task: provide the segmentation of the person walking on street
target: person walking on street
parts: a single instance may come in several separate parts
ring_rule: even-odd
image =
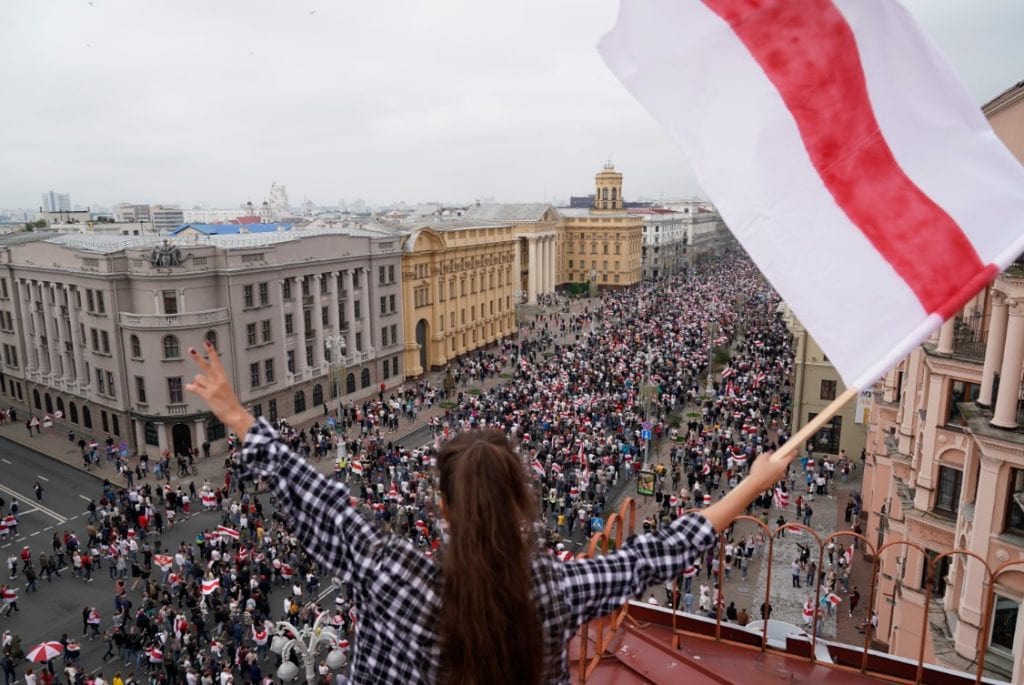
[[[849,616],[852,617],[858,605],[860,598],[860,594],[856,585],[854,585],[848,599],[849,599]]]
[[[43,488],[37,480],[33,485],[37,502],[42,502],[43,496]]]

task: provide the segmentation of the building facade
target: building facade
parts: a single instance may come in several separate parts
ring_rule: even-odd
[[[1017,262],[943,325],[939,333],[902,361],[875,386],[867,442],[868,455],[864,487],[867,528],[875,543],[894,545],[881,554],[882,573],[874,607],[880,615],[879,638],[895,654],[917,658],[918,640],[924,640],[926,660],[966,670],[975,669],[979,653],[985,654],[986,674],[1024,684],[1024,424],[1024,259]],[[983,107],[995,131],[1019,159],[1024,159],[1024,86],[1018,85]],[[990,587],[996,594],[991,604],[982,600]]]
[[[512,224],[484,223],[470,219],[461,219],[413,229],[402,240],[402,277],[405,341],[405,372],[410,377],[444,366],[450,360],[496,341],[515,332],[515,300],[514,256],[519,239]]]
[[[69,193],[57,193],[52,190],[42,194],[42,198],[41,211],[48,212],[57,212],[68,211],[72,210]]]
[[[366,395],[403,380],[402,356],[404,333],[401,312],[401,246],[398,237],[324,230],[305,233],[217,236],[179,248],[156,239],[63,235],[30,242],[21,237],[0,244],[0,342],[3,352],[0,392],[27,403],[35,415],[60,413],[75,429],[91,435],[110,433],[144,452],[178,451],[224,438],[224,427],[183,387],[195,372],[186,350],[209,339],[217,345],[241,401],[256,414],[300,420],[324,414],[324,406]]]
[[[641,275],[643,280],[654,280],[671,276],[687,268],[687,242],[689,238],[689,232],[684,222],[684,214],[668,209],[658,208],[629,209],[629,213],[643,216],[643,235],[641,253]]]

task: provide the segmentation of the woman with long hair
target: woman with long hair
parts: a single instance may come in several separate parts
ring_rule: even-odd
[[[538,552],[535,498],[523,466],[506,437],[496,430],[465,432],[442,446],[437,457],[441,512],[448,525],[448,539],[438,555],[430,559],[407,538],[383,534],[352,507],[347,485],[322,475],[288,447],[264,418],[255,418],[239,403],[214,348],[207,342],[205,358],[193,348],[189,352],[201,370],[186,389],[200,396],[227,427],[244,438],[240,467],[244,477],[268,477],[280,506],[290,515],[296,536],[310,556],[353,588],[353,599],[359,611],[359,627],[352,656],[352,681],[356,683],[569,683],[566,647],[580,624],[614,610],[652,585],[676,577],[717,540],[717,536],[756,497],[782,477],[790,458],[767,454],[753,461],[750,474],[722,499],[699,513],[686,514],[651,534],[639,535],[613,553],[566,564]]]

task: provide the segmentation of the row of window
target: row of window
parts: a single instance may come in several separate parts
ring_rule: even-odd
[[[1024,469],[1011,468],[1008,479],[1004,511],[1003,531],[1024,536]],[[934,505],[934,510],[952,516],[958,514],[963,480],[962,470],[951,466],[940,465]]]

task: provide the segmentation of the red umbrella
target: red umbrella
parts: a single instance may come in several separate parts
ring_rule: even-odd
[[[63,645],[57,641],[46,641],[34,647],[27,652],[26,657],[29,661],[43,663],[62,655],[63,653]]]

